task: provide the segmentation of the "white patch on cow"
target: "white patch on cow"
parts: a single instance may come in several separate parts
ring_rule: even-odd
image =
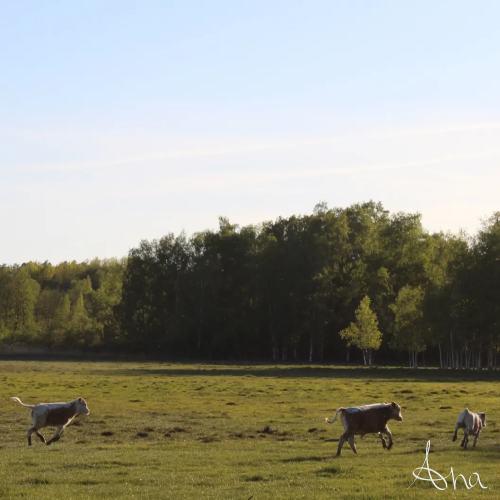
[[[366,405],[358,407],[350,407],[345,410],[349,413],[356,413],[361,411],[365,411],[370,409],[379,408],[384,408],[388,406],[390,406],[390,404],[378,403],[380,404],[374,404]]]
[[[345,414],[343,413],[340,418],[341,420],[341,422],[343,426],[344,430],[347,430],[348,426],[346,421]]]

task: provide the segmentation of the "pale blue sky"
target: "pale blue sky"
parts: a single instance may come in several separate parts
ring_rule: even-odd
[[[143,238],[151,239],[184,229],[188,234],[217,226],[217,215],[227,215],[234,223],[247,224],[310,211],[319,200],[341,207],[371,199],[382,202],[390,211],[421,211],[425,227],[431,231],[467,229],[475,233],[481,219],[500,209],[500,41],[498,1],[291,1],[92,1],[28,1],[0,2],[0,264],[39,260],[61,261],[123,256]]]

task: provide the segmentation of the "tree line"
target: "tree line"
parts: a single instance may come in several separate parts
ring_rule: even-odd
[[[138,353],[174,359],[305,361],[309,362],[362,361],[366,364],[404,363],[416,368],[420,363],[439,363],[440,367],[496,369],[500,338],[500,212],[494,213],[475,235],[430,233],[423,228],[420,214],[399,212],[391,214],[380,203],[371,202],[330,209],[324,202],[317,205],[312,213],[241,227],[221,216],[218,230],[198,232],[192,236],[168,234],[159,240],[143,241],[128,253],[128,258],[54,264],[31,262],[20,265],[0,267],[0,343]]]

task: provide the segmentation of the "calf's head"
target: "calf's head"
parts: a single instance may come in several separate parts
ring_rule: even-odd
[[[479,418],[481,419],[482,425],[484,427],[486,427],[486,414],[484,413],[478,413]]]
[[[90,410],[89,410],[85,401],[83,398],[78,398],[76,401],[76,410],[78,414],[87,415],[90,413]]]
[[[392,402],[390,408],[391,406],[392,413],[391,411],[391,416],[390,418],[398,421],[402,421],[403,419],[401,412],[401,408],[400,407],[397,403],[393,402]]]

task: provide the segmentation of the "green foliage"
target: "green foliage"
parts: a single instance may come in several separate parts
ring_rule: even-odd
[[[159,355],[171,358],[307,360],[311,362],[343,359],[346,344],[359,346],[368,365],[373,349],[379,349],[379,358],[402,362],[398,351],[429,352],[444,366],[480,368],[485,353],[489,369],[498,366],[497,355],[500,350],[500,213],[491,215],[476,236],[429,234],[422,226],[421,215],[402,212],[391,214],[380,204],[372,201],[343,208],[330,208],[321,201],[310,215],[294,215],[243,228],[221,216],[217,230],[200,232],[192,236],[168,234],[159,240],[143,241],[122,260],[50,263],[29,262],[20,266],[0,266],[0,337],[2,343],[116,350]],[[361,313],[378,324],[360,328],[358,320],[346,329],[356,315]],[[366,296],[371,298],[369,306],[356,311]]]
[[[370,298],[365,296],[356,310],[355,315],[356,319],[355,323],[351,323],[349,327],[340,332],[340,337],[347,342],[349,348],[352,345],[362,349],[365,363],[371,365],[371,350],[378,350],[382,341],[382,335],[378,328],[378,321],[375,313],[370,308]]]
[[[36,329],[34,314],[36,301],[40,291],[40,286],[35,280],[31,278],[27,270],[23,267],[14,269],[10,285],[11,307],[8,323],[13,333],[30,334],[35,333]]]
[[[39,327],[48,341],[52,339],[57,328],[63,328],[67,325],[67,321],[69,318],[69,299],[67,304],[68,316],[64,321],[60,310],[62,299],[62,293],[56,290],[46,289],[41,291],[40,295],[38,297],[36,307],[36,316]]]
[[[425,338],[423,334],[423,306],[424,294],[421,287],[415,287],[405,286],[399,290],[395,303],[389,306],[394,313],[395,317],[393,344],[394,348],[416,351],[421,351],[425,349]]]
[[[81,292],[72,308],[71,312],[70,327],[73,332],[78,333],[82,333],[87,331],[91,329],[91,322],[86,311],[84,303],[83,295]]]
[[[70,329],[71,310],[71,305],[70,300],[68,294],[65,294],[62,299],[56,311],[54,321],[55,327],[55,331],[60,332],[64,332]]]

